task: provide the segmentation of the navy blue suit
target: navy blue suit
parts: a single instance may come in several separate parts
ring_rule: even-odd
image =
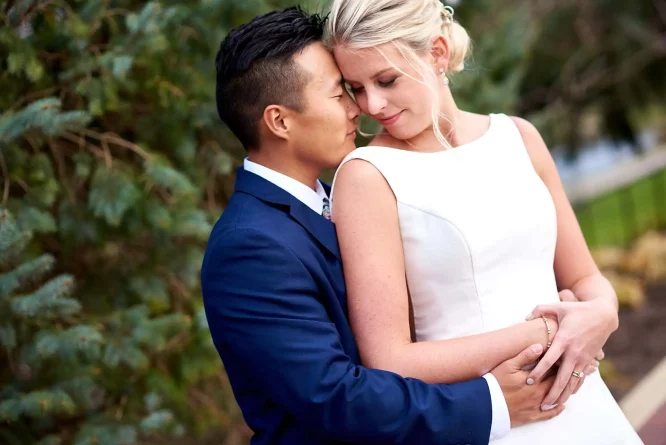
[[[488,444],[492,416],[490,395],[486,381],[482,379],[451,385],[430,385],[415,379],[406,379],[389,372],[365,368],[360,365],[359,353],[348,322],[345,284],[334,224],[324,218],[282,189],[261,177],[240,168],[237,173],[236,188],[226,209],[211,233],[202,268],[201,279],[205,308],[213,340],[226,368],[234,393],[249,426],[254,432],[253,443],[286,445],[351,443],[364,444]]]

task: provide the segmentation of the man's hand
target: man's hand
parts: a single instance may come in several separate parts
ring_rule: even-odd
[[[491,371],[497,380],[503,392],[509,412],[512,427],[518,426],[534,422],[550,419],[560,414],[564,409],[564,404],[560,404],[552,409],[548,410],[541,410],[544,398],[553,385],[554,377],[548,377],[531,385],[525,384],[529,372],[522,369],[537,360],[543,352],[543,345],[537,344],[531,346],[515,357],[504,362]]]

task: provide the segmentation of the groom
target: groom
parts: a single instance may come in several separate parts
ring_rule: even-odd
[[[543,413],[539,407],[553,379],[529,386],[524,383],[528,374],[520,369],[542,353],[540,344],[528,349],[482,378],[451,385],[429,384],[385,371],[363,368],[348,320],[344,278],[334,224],[326,219],[329,188],[317,180],[324,168],[335,168],[353,148],[359,110],[346,91],[334,59],[321,42],[323,25],[321,18],[292,8],[260,16],[231,32],[222,43],[216,59],[217,81],[217,108],[221,118],[247,149],[248,158],[237,173],[236,190],[210,236],[201,274],[205,308],[213,340],[222,359],[246,421],[254,432],[253,443],[290,445],[347,443],[370,444],[484,444],[507,433],[510,427],[556,416],[562,408]]]

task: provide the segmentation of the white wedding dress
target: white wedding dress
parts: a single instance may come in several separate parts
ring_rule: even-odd
[[[504,114],[491,115],[489,129],[480,139],[447,151],[424,153],[377,146],[359,148],[346,157],[342,164],[352,159],[362,159],[371,163],[381,172],[394,192],[397,201],[408,285],[412,300],[417,341],[442,340],[495,330],[524,322],[525,317],[539,304],[559,301],[553,267],[556,238],[556,213],[550,193],[533,168],[520,133],[512,120]],[[570,397],[562,414],[550,420],[512,429],[507,436],[492,443],[496,445],[556,445],[621,445],[642,443],[597,372],[587,377],[578,393]],[[332,193],[332,212],[336,207]]]

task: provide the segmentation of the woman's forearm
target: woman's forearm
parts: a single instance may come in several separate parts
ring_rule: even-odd
[[[392,347],[390,353],[364,361],[366,366],[390,371],[405,377],[417,378],[429,383],[456,383],[480,377],[489,372],[501,363],[515,356],[532,344],[541,344],[546,349],[548,338],[546,326],[542,318],[529,321],[496,331],[448,340],[419,342]],[[552,331],[552,339],[558,323],[551,319],[547,319]]]
[[[599,300],[600,302],[607,303],[609,308],[617,315],[618,307],[618,301],[616,293],[611,284],[600,272],[583,278],[577,281],[570,289],[579,301],[586,301]]]

